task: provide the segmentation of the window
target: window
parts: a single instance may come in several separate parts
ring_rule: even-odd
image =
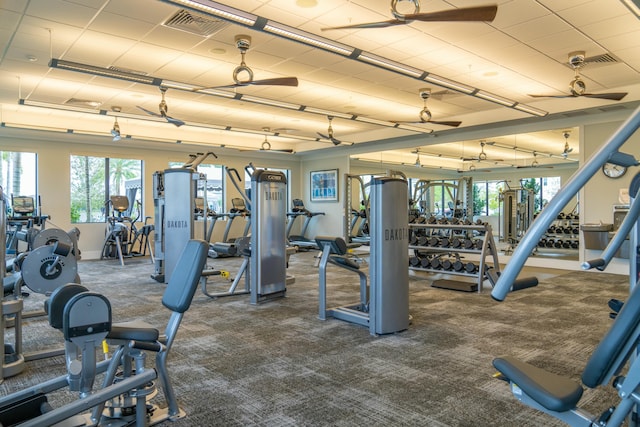
[[[10,215],[12,212],[11,200],[12,196],[25,196],[34,198],[35,203],[38,203],[37,196],[36,180],[37,176],[37,157],[35,153],[23,152],[0,151],[0,181],[7,204],[7,211]]]
[[[142,161],[134,159],[116,159],[85,156],[71,156],[71,223],[78,223],[105,222],[107,216],[112,214],[108,205],[110,196],[121,195],[127,197],[129,204],[128,210],[124,212],[124,216],[131,216],[135,218],[142,215]]]
[[[500,190],[507,186],[504,181],[479,181],[474,183],[474,215],[499,215],[500,204],[499,199]],[[523,188],[529,189],[535,193],[535,198],[534,207],[536,212],[541,210],[561,188],[561,177],[534,177],[521,179],[520,184]]]

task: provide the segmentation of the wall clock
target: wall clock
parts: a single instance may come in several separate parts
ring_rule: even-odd
[[[605,163],[602,167],[602,171],[604,175],[610,178],[615,179],[622,177],[626,173],[627,169],[626,167],[617,165],[612,163]]]

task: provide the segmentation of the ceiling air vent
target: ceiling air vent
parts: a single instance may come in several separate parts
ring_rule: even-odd
[[[218,19],[207,17],[182,9],[165,21],[163,25],[167,27],[187,32],[205,37],[209,37],[229,25],[231,25],[228,22]]]
[[[614,56],[610,53],[605,53],[603,54],[589,57],[585,57],[584,64],[591,68],[598,66],[603,66],[620,62],[619,59]]]

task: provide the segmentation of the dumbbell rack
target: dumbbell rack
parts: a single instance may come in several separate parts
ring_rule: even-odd
[[[561,214],[549,227],[547,231],[538,243],[537,251],[541,253],[550,250],[578,251],[580,237],[579,228],[579,217],[576,215],[567,215]]]
[[[482,292],[483,283],[487,278],[487,271],[492,268],[496,273],[500,273],[499,261],[491,226],[485,223],[481,224],[453,224],[445,223],[439,224],[427,223],[417,224],[409,224],[409,249],[413,249],[415,254],[448,254],[457,258],[462,254],[479,254],[479,264],[475,264],[475,268],[471,273],[464,268],[458,271],[453,269],[433,268],[429,266],[409,266],[409,270],[419,271],[431,273],[457,275],[476,279],[478,293]],[[466,242],[466,245],[462,244],[457,248],[450,245],[456,239],[460,242]],[[446,238],[450,244],[446,246],[439,245]],[[419,243],[414,237],[419,234],[422,238]],[[469,247],[468,241],[473,242],[473,247]],[[437,239],[438,244],[434,245]],[[489,262],[486,260],[489,255]]]

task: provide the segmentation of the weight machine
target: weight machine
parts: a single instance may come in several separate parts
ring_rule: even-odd
[[[511,357],[494,358],[493,365],[499,371],[496,377],[508,382],[513,395],[524,404],[544,412],[573,426],[582,427],[617,427],[626,422],[631,427],[639,426],[637,406],[640,402],[640,359],[638,355],[638,343],[640,339],[640,288],[638,284],[640,267],[638,250],[640,241],[640,176],[636,175],[632,181],[629,193],[635,196],[628,213],[615,236],[609,243],[599,259],[588,261],[583,264],[584,269],[596,268],[603,271],[619,249],[626,237],[630,237],[630,259],[629,278],[631,290],[630,296],[617,315],[611,327],[591,356],[583,372],[581,384]],[[512,257],[494,286],[491,295],[496,301],[503,301],[511,290],[516,276],[546,230],[578,192],[607,162],[624,167],[637,166],[640,162],[632,155],[618,151],[622,146],[640,127],[640,106],[617,130],[572,176],[539,214],[514,252]],[[593,415],[578,406],[583,393],[582,384],[591,388],[611,384],[617,391],[620,400],[617,406],[605,409],[600,415]]]
[[[529,189],[523,188],[513,189],[509,188],[501,192],[499,196],[500,208],[502,215],[500,235],[503,241],[513,244],[517,244],[525,234],[533,220],[535,209],[535,193]]]
[[[201,285],[204,295],[214,298],[245,294],[250,294],[250,304],[257,304],[286,296],[286,284],[292,283],[293,279],[286,275],[287,254],[285,225],[286,211],[286,177],[282,172],[272,171],[264,169],[255,169],[250,165],[252,169],[251,176],[251,200],[245,193],[238,183],[240,179],[238,172],[234,169],[228,169],[229,177],[233,172],[237,177],[230,180],[242,197],[251,213],[251,236],[238,239],[238,251],[244,258],[242,265],[229,289],[222,292],[209,292],[206,288],[206,282]],[[245,279],[245,285],[243,289],[236,289],[243,274]]]
[[[194,213],[196,205],[197,188],[202,185],[206,190],[206,176],[196,171],[198,165],[210,156],[217,157],[213,151],[190,156],[190,160],[178,168],[165,169],[164,171],[156,171],[153,176],[153,185],[155,234],[154,239],[155,255],[154,260],[155,270],[152,278],[161,283],[168,283],[177,261],[187,241],[193,238],[195,229]],[[206,214],[203,218],[203,236],[207,236],[208,230],[207,224],[208,218]],[[202,196],[202,206],[207,206],[205,189]]]
[[[324,321],[329,316],[367,327],[372,335],[394,333],[407,329],[410,321],[409,308],[408,261],[408,238],[407,215],[408,194],[406,181],[398,178],[382,177],[372,179],[371,204],[371,239],[370,284],[367,284],[367,275],[360,270],[360,266],[349,257],[345,240],[339,237],[316,237],[316,242],[323,251],[319,266],[319,318]],[[326,273],[328,262],[358,274],[360,282],[360,301],[355,304],[327,309],[327,292]]]
[[[162,337],[159,330],[143,321],[112,323],[110,303],[104,296],[90,291],[80,285],[69,284],[57,289],[46,304],[50,325],[64,333],[67,374],[0,398],[0,421],[1,425],[42,426],[80,426],[153,425],[169,420],[174,421],[187,415],[179,406],[169,375],[167,360],[184,314],[190,307],[207,254],[207,245],[204,241],[190,240],[186,244],[162,298],[162,303],[171,313]],[[53,409],[46,394],[64,389],[78,393],[78,400]],[[98,362],[96,355],[97,349],[102,348],[104,339],[117,348],[109,359]],[[166,403],[163,408],[151,401],[158,394],[159,383]],[[102,387],[94,390],[96,375],[104,372]],[[155,355],[155,365],[152,369],[145,366],[147,355]]]

